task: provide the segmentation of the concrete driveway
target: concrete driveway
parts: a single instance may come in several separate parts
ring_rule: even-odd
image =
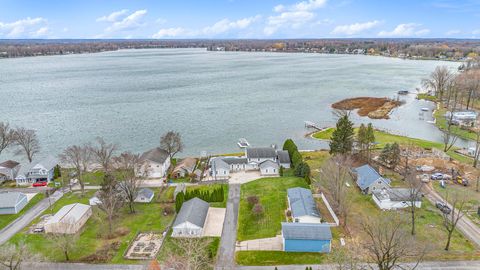
[[[208,211],[204,227],[204,230],[203,235],[206,236],[211,236],[220,237],[222,233],[223,226],[226,212],[226,208],[218,208],[210,207]]]
[[[238,172],[230,173],[230,177],[229,182],[231,184],[242,184],[246,183],[262,178],[259,171],[240,171]]]
[[[237,246],[236,247],[236,251],[255,250],[265,250],[282,251],[283,249],[283,241],[281,235],[277,235],[276,237],[250,240],[239,242]]]

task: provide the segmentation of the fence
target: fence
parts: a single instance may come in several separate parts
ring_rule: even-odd
[[[319,193],[321,194],[314,194],[313,196],[317,198],[319,198],[320,197],[326,206],[330,214],[334,220],[334,223],[326,223],[332,226],[339,226],[339,220],[323,193]]]

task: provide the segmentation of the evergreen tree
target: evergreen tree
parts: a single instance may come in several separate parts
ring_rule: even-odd
[[[390,163],[392,167],[393,168],[397,166],[399,164],[401,156],[401,151],[399,146],[396,142],[392,144],[390,151],[390,156],[389,154],[390,159]]]
[[[309,175],[305,175],[304,180],[305,178],[305,182],[309,185],[311,185],[311,180]]]
[[[290,158],[292,158],[295,151],[298,151],[298,149],[296,145],[293,141],[292,139],[288,139],[284,142],[283,149],[284,150],[288,151]]]
[[[283,176],[284,174],[284,167],[282,166],[280,166],[279,173],[280,176]]]
[[[185,199],[185,194],[182,192],[181,192],[177,194],[175,201],[175,208],[177,213],[179,213],[180,210],[182,206]]]
[[[330,154],[345,154],[351,151],[352,149],[354,134],[353,123],[349,119],[347,115],[341,117],[337,122],[335,132],[333,132],[330,144]]]
[[[367,158],[370,159],[371,146],[372,146],[375,141],[375,137],[373,125],[370,123],[369,123],[366,129],[365,139],[365,143],[367,152]]]
[[[296,167],[294,172],[295,176],[304,178],[305,176],[309,176],[310,174],[310,168],[308,164],[304,162],[302,162]]]
[[[357,132],[356,140],[361,151],[363,152],[366,148],[367,138],[366,140],[367,132],[365,125],[362,123],[359,128]]]
[[[54,179],[58,179],[57,178],[61,177],[61,169],[59,165],[56,165],[54,168]]]
[[[297,167],[302,161],[302,157],[300,153],[297,151],[296,150],[293,154],[292,159],[292,163],[293,167]]]

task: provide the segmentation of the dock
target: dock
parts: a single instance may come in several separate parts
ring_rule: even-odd
[[[321,127],[315,123],[310,121],[304,121],[305,127],[308,128],[313,128],[318,130],[322,130],[325,129]]]

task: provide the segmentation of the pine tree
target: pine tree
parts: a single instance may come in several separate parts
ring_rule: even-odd
[[[280,166],[279,173],[280,176],[283,176],[284,174],[284,167],[282,166]]]
[[[345,154],[351,151],[353,143],[354,135],[353,123],[349,119],[347,115],[341,117],[337,122],[335,132],[333,132],[330,144],[330,154]]]
[[[290,158],[292,158],[295,151],[298,151],[298,149],[296,145],[293,141],[292,139],[288,139],[284,142],[283,149],[284,150],[288,151]]]
[[[362,123],[359,128],[357,132],[357,134],[356,139],[359,147],[362,152],[366,149],[366,141],[367,131],[365,125]]]
[[[310,168],[308,164],[304,162],[302,162],[296,167],[294,172],[295,176],[304,178],[305,176],[309,176],[310,174]]]
[[[375,137],[373,125],[370,123],[369,123],[366,129],[365,140],[365,144],[367,152],[367,157],[369,161],[370,159],[370,157],[371,147],[375,141]]]
[[[175,199],[175,208],[177,213],[179,213],[180,210],[182,206],[185,199],[185,194],[183,192],[179,192],[181,193],[178,193]]]
[[[296,167],[302,162],[302,158],[301,154],[297,151],[296,150],[293,154],[292,159],[292,163],[294,167]]]

